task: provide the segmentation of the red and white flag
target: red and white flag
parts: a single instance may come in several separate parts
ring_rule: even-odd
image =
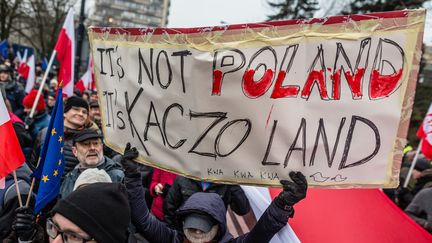
[[[68,13],[65,20],[64,24],[60,32],[55,48],[54,48],[57,52],[56,56],[60,64],[59,72],[58,77],[59,82],[63,82],[63,93],[69,96],[73,96],[74,80],[74,59],[75,47],[74,24],[74,12],[72,7]]]
[[[432,104],[431,104],[422,124],[419,128],[417,135],[419,138],[423,140],[421,144],[421,150],[424,156],[429,159],[432,160]]]
[[[25,162],[25,158],[22,151],[14,129],[3,98],[0,94],[0,178],[4,178],[10,173],[15,170],[19,167]]]
[[[29,75],[30,68],[28,64],[27,55],[28,51],[29,50],[25,49],[23,57],[19,57],[19,64],[17,70],[17,71],[21,76],[22,77],[26,80],[28,79],[28,75]]]
[[[86,90],[95,90],[94,75],[92,65],[93,67],[93,62],[91,56],[89,58],[88,68],[87,70],[80,79],[75,85],[75,88],[78,88],[81,92],[82,93]]]
[[[34,55],[32,55],[28,60],[27,65],[29,68],[25,89],[25,92],[28,93],[33,89],[36,78],[35,68],[35,64]]]

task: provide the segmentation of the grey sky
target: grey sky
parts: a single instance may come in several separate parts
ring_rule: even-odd
[[[265,21],[266,20],[266,16],[274,11],[268,7],[267,0],[171,0],[170,10],[168,20],[168,27],[194,27],[211,26],[225,24],[249,23]],[[322,17],[325,15],[332,14],[332,11],[342,7],[345,1],[336,1],[320,0],[321,8],[315,15],[317,17]],[[423,6],[429,9],[427,23],[425,29],[425,43],[432,45],[432,1],[429,1]]]

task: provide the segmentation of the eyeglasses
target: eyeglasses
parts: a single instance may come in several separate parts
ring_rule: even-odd
[[[47,233],[50,238],[54,239],[60,234],[62,238],[64,243],[82,243],[92,241],[96,240],[93,238],[85,238],[76,233],[72,232],[67,232],[60,230],[59,226],[54,223],[51,218],[48,218],[46,225],[46,229]]]

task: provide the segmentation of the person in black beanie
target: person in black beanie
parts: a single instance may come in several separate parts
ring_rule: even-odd
[[[75,191],[65,198],[57,202],[52,211],[52,217],[47,219],[46,230],[50,242],[86,242],[109,243],[123,243],[127,242],[128,232],[128,228],[131,218],[131,214],[125,187],[121,184],[117,183],[93,183],[80,188]],[[34,227],[26,227],[30,230],[35,230]],[[18,218],[17,222],[24,222]],[[27,226],[31,226],[31,224],[27,222]]]

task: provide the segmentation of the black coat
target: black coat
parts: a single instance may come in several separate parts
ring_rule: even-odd
[[[181,176],[177,176],[172,185],[164,201],[164,212],[165,216],[164,220],[167,224],[172,225],[173,223],[175,211],[192,195],[197,192],[203,192],[201,182],[186,178]],[[247,214],[250,210],[250,206],[249,201],[246,196],[243,190],[237,185],[227,185],[221,184],[211,183],[209,187],[204,190],[204,192],[216,193],[221,197],[225,205],[225,209],[229,205],[234,212],[239,215],[243,215]]]
[[[185,203],[176,213],[176,228],[181,228],[184,216],[192,212],[197,212],[204,213],[212,217],[215,221],[219,223],[219,231],[217,235],[217,242],[222,243],[264,243],[269,242],[274,235],[285,226],[292,211],[286,211],[278,207],[272,202],[249,233],[235,238],[228,232],[226,224],[226,210],[224,204],[219,195],[212,193],[197,193],[188,199]],[[173,243],[182,243],[184,240],[183,232],[171,228],[154,217],[149,211],[145,202],[144,195],[144,190],[141,184],[141,179],[139,174],[134,175],[126,175],[125,180],[130,205],[131,209],[132,221],[135,226],[138,234],[139,233],[150,242]]]

